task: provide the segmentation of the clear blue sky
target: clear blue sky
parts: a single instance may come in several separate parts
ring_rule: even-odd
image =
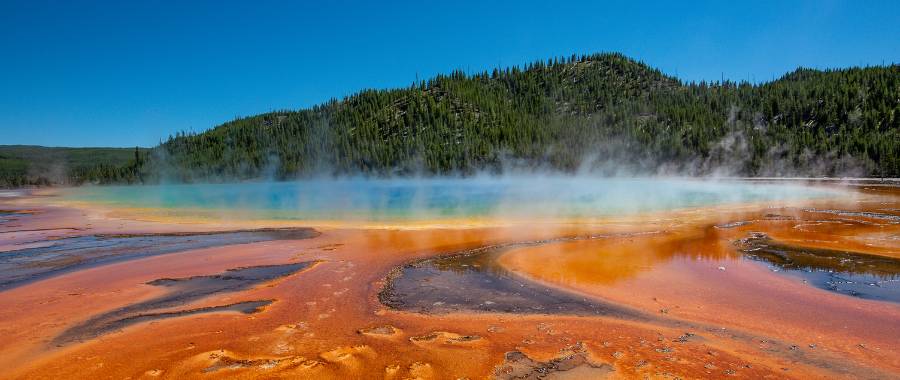
[[[620,51],[686,80],[718,80],[723,73],[729,79],[767,81],[799,66],[825,68],[900,62],[900,1],[778,1],[644,2],[556,1],[418,1],[375,6],[375,1],[345,2],[255,1],[82,1],[0,0],[0,144],[34,144],[58,146],[151,146],[178,130],[204,130],[234,118],[272,110],[303,108],[362,89],[404,86],[415,80],[458,68],[473,71],[518,64],[554,56],[607,51]]]

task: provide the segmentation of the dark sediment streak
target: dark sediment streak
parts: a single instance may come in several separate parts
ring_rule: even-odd
[[[291,275],[312,266],[315,262],[303,262],[290,264],[249,267],[230,269],[220,274],[174,279],[165,278],[152,281],[147,285],[166,287],[169,291],[165,295],[118,309],[95,317],[79,325],[70,328],[54,339],[53,344],[63,345],[77,341],[84,341],[138,323],[153,320],[205,313],[228,311],[241,312],[247,314],[257,312],[273,300],[259,300],[219,306],[171,311],[170,310],[210,296],[219,293],[234,292],[248,289],[262,283]]]
[[[252,243],[276,240],[293,240],[310,238],[318,236],[318,232],[309,228],[291,228],[289,229],[267,229],[220,232],[116,235],[89,235],[56,240],[53,245],[42,247],[0,252],[0,291],[6,290],[62,274],[78,270],[130,260],[191,250],[239,244]]]
[[[895,223],[900,223],[900,215],[886,213],[866,212],[851,211],[827,209],[804,209],[805,212],[814,213],[819,213],[850,217],[858,217],[885,220]]]
[[[15,220],[11,217],[14,217],[18,215],[17,213],[11,211],[1,210],[0,211],[0,224],[13,220]]]
[[[380,301],[386,306],[399,310],[432,314],[472,311],[477,312],[531,314],[556,314],[594,316],[608,316],[636,320],[656,319],[638,311],[592,298],[545,286],[507,271],[496,263],[496,257],[511,249],[557,242],[610,237],[599,236],[568,238],[490,246],[440,257],[421,260],[397,268],[389,275],[385,286],[379,294]]]
[[[267,306],[271,304],[275,300],[254,300],[225,305],[175,311],[173,312],[166,312],[139,314],[111,321],[97,329],[92,331],[90,335],[83,335],[77,338],[73,336],[61,336],[53,341],[58,345],[62,345],[76,341],[82,341],[111,332],[120,330],[131,325],[146,322],[163,319],[180,317],[192,315],[222,312],[235,312],[245,314],[253,314],[261,311]]]
[[[4,231],[5,229],[18,227],[21,226],[17,224],[15,225],[9,223],[18,221],[23,218],[33,215],[35,212],[31,210],[10,210],[2,209],[0,212],[0,234],[15,231]]]
[[[825,290],[867,299],[900,302],[900,259],[856,252],[792,246],[774,241],[763,233],[754,233],[749,237],[736,242],[746,256],[769,264],[782,273],[799,276],[810,284]]]

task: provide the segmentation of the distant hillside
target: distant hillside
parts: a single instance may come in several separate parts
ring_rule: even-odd
[[[259,178],[287,179],[318,175],[433,175],[530,170],[573,172],[586,171],[604,174],[651,174],[773,176],[900,176],[900,65],[821,71],[801,68],[769,83],[684,83],[653,68],[619,54],[597,54],[556,59],[469,75],[458,71],[395,90],[368,90],[304,110],[272,112],[232,121],[198,134],[180,134],[141,155],[133,176],[118,176],[108,181],[225,181]]]
[[[54,184],[81,184],[85,182],[125,182],[138,180],[132,173],[136,173],[135,158],[142,154],[146,154],[147,149],[127,148],[71,148],[16,145],[0,145],[0,187],[40,186]]]
[[[602,54],[553,60],[472,75],[456,72],[396,90],[368,90],[305,110],[274,112],[236,120],[199,134],[179,134],[151,151],[141,170],[147,180],[163,178],[178,181],[211,181],[265,177],[282,179],[321,174],[407,175],[468,174],[483,170],[495,172],[512,169],[569,171],[590,170],[644,174],[664,173],[694,175],[720,174],[753,176],[818,175],[900,176],[900,66],[843,69],[826,71],[799,69],[773,82],[757,85],[730,82],[684,84],[650,67],[619,54]]]

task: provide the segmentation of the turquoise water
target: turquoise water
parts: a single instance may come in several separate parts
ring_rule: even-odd
[[[89,187],[67,189],[61,195],[68,200],[96,202],[112,206],[157,208],[184,211],[198,210],[221,213],[225,216],[261,217],[274,219],[359,220],[402,220],[507,216],[538,217],[584,217],[618,215],[742,202],[821,198],[845,194],[839,191],[793,184],[757,184],[734,181],[708,181],[677,179],[642,179],[559,177],[511,178],[367,180],[361,179],[177,185]]]

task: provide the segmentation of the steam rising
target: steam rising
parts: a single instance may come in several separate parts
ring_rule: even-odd
[[[223,218],[257,218],[261,219],[399,221],[475,218],[512,218],[516,219],[589,218],[745,202],[819,198],[837,195],[837,191],[794,184],[754,184],[738,181],[697,180],[678,178],[610,178],[585,176],[533,175],[529,176],[480,176],[471,178],[383,179],[349,178],[343,179],[324,179],[284,182],[250,182],[231,184],[164,185],[136,187],[99,187],[72,189],[65,194],[70,199],[108,203],[117,206],[201,211],[218,215]]]

